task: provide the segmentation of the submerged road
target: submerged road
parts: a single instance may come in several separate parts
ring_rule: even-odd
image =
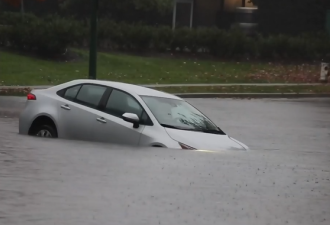
[[[17,134],[17,117],[25,102],[24,98],[0,97],[0,225],[40,225],[57,224],[74,225],[107,224],[138,225],[170,224],[209,225],[207,224],[226,225],[242,224],[249,225],[285,224],[316,225],[328,225],[330,221],[330,99],[274,100],[188,99],[199,108],[220,126],[228,134],[249,145],[252,150],[248,152],[227,152],[221,151],[214,153],[158,149],[128,148],[106,144],[61,140],[38,139]]]

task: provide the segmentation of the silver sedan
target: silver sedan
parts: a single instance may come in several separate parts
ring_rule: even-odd
[[[42,90],[34,90],[27,95],[27,102],[19,120],[19,133],[29,135],[44,137],[72,139],[111,143],[124,145],[158,147],[194,150],[248,150],[247,146],[227,135],[208,118],[198,110],[183,99],[170,94],[139,86],[124,83],[94,80],[76,80]]]

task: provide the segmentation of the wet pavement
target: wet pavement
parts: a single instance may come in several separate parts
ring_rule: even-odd
[[[225,152],[211,153],[162,149],[133,149],[105,144],[62,140],[47,140],[17,135],[17,117],[25,102],[25,98],[0,97],[0,225],[47,225],[51,224],[79,225],[104,224],[143,225],[148,224],[231,225],[261,225],[274,224],[329,225],[330,218],[330,99],[272,100],[189,99],[189,101],[202,110],[226,132],[253,149],[248,152]]]

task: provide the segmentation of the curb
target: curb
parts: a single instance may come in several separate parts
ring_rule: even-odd
[[[182,98],[330,98],[330,93],[328,94],[323,94],[303,93],[300,94],[296,93],[177,93],[172,94]]]
[[[295,93],[169,93],[177,96],[179,96],[178,97],[187,99],[192,98],[205,98],[203,99],[210,98],[230,98],[251,99],[253,98],[256,99],[268,98],[273,99],[281,99],[279,98],[285,99],[289,99],[310,98],[330,98],[330,93],[326,94],[321,94],[303,93],[299,94]],[[20,93],[16,94],[12,93],[4,95],[0,93],[0,97],[24,97],[27,95],[24,93]]]
[[[288,99],[289,98],[293,99],[302,98],[330,98],[330,93],[169,93],[177,96],[183,98],[284,98]],[[10,93],[6,93],[6,94],[1,93],[1,86],[0,88],[0,96],[25,96],[27,93],[27,88],[22,89],[18,89],[21,91],[10,91]],[[32,88],[35,90],[46,89],[40,86],[39,87],[41,88]],[[10,88],[7,90],[13,89],[15,88]]]
[[[29,89],[36,90],[47,89],[52,87],[54,86],[0,86],[0,90],[3,89],[9,90],[14,89]]]

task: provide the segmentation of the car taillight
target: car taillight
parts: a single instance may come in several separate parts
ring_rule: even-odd
[[[196,149],[190,146],[179,142],[179,146],[180,145],[182,149],[187,150],[196,150]]]
[[[30,93],[27,95],[27,100],[36,100],[36,96],[34,94]]]

